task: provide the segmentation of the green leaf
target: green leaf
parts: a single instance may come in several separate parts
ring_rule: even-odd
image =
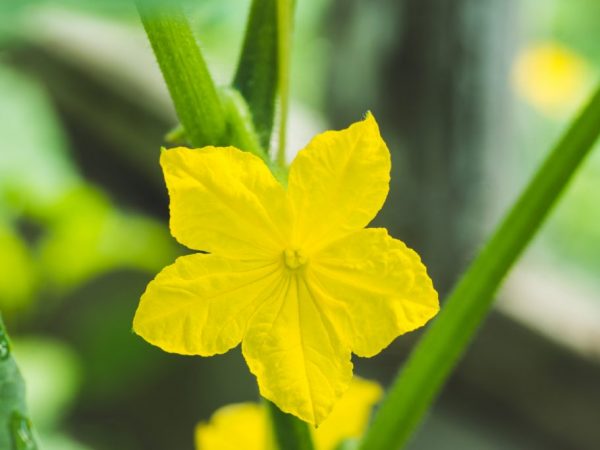
[[[149,40],[153,49],[176,109],[179,118],[192,145],[199,147],[222,144],[226,127],[226,117],[217,90],[192,32],[188,21],[177,2],[156,2],[145,0],[137,0],[137,7]]]
[[[2,275],[0,278],[0,310],[10,313],[29,306],[34,299],[34,295],[38,275],[36,271],[34,257],[24,238],[11,225],[0,218],[0,248],[2,252],[2,257],[0,257],[0,272]]]
[[[0,449],[29,450],[37,449],[30,422],[27,416],[27,411],[25,403],[25,388],[23,379],[11,354],[11,346],[1,316],[0,317]]]
[[[390,389],[361,445],[360,450],[391,450],[401,448],[408,440],[430,406],[491,307],[493,296],[505,276],[536,232],[585,157],[590,151],[600,132],[600,87],[588,104],[554,148],[520,197],[451,293],[437,318],[421,339]]]
[[[294,416],[290,414],[281,411],[278,407],[268,400],[264,400],[267,408],[272,425],[274,440],[278,450],[314,450],[314,447],[311,434],[307,424]]]
[[[263,148],[268,149],[274,121],[275,109],[275,101],[278,89],[278,29],[277,0],[253,0],[249,14],[243,46],[235,76],[232,84],[242,95],[247,101],[260,142]]]

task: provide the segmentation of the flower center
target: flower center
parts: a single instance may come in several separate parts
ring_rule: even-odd
[[[298,249],[286,249],[284,253],[284,260],[285,264],[288,268],[293,270],[297,269],[305,264],[306,264],[307,260],[306,256]]]

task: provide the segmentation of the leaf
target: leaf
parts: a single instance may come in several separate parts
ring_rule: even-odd
[[[25,403],[25,387],[24,382],[11,352],[11,347],[1,316],[0,318],[0,449],[33,450],[37,448],[31,429],[31,425],[27,417],[27,411]]]

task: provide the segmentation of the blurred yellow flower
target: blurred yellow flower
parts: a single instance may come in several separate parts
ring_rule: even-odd
[[[438,296],[417,254],[379,228],[363,229],[381,209],[389,189],[390,154],[371,115],[343,131],[329,131],[315,137],[291,164],[287,188],[278,182],[260,158],[232,147],[177,148],[161,152],[161,162],[170,196],[171,233],[183,245],[210,253],[184,256],[166,268],[146,287],[134,319],[133,330],[149,342],[169,352],[207,356],[223,353],[242,342],[242,352],[252,373],[256,375],[261,395],[275,403],[279,408],[315,425],[320,424],[349,385],[352,375],[351,352],[367,357],[377,354],[399,335],[420,327],[438,312]]]
[[[274,448],[267,409],[263,405],[254,403],[227,405],[215,412],[208,423],[201,423],[196,427],[195,438],[197,450],[269,450]],[[345,439],[359,438],[363,433],[368,423],[372,407],[378,402],[382,394],[380,386],[376,383],[358,378],[354,378],[348,390],[336,405],[327,420],[318,428],[312,430],[316,450],[334,450]]]
[[[572,107],[579,103],[583,96],[588,82],[588,71],[586,63],[580,56],[570,49],[558,43],[552,42],[547,42],[525,48],[516,59],[513,70],[513,82],[519,95],[541,112],[551,116],[566,112]]]

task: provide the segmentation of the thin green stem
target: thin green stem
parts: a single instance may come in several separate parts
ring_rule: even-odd
[[[290,61],[292,30],[292,20],[293,0],[277,0],[278,26],[278,61],[279,69],[278,74],[279,96],[279,124],[278,141],[276,161],[280,167],[284,167],[286,163],[286,147],[287,127],[289,108],[289,85]]]
[[[278,450],[314,450],[314,446],[311,434],[307,424],[294,416],[281,411],[278,407],[268,400],[264,400],[265,406],[267,408],[272,425],[273,437]]]
[[[279,113],[278,145],[275,161],[279,169],[278,178],[287,178],[286,161],[286,139],[289,103],[289,83],[292,13],[294,5],[294,0],[277,0],[278,73]],[[272,402],[265,400],[271,420],[274,437],[279,450],[315,450],[308,424],[293,416],[282,411]]]
[[[554,148],[518,200],[449,296],[440,313],[418,344],[390,389],[361,445],[360,450],[391,450],[401,448],[411,436],[475,333],[491,307],[493,296],[505,276],[536,232],[585,157],[590,151],[600,132],[600,87],[588,104]]]
[[[253,0],[250,8],[243,45],[233,83],[233,87],[239,91],[247,102],[253,122],[263,148],[269,150],[275,113],[275,101],[277,96],[279,67],[278,58],[278,13],[277,0]]]
[[[222,142],[226,128],[226,117],[218,93],[193,34],[187,19],[177,2],[159,2],[144,0],[136,0],[137,6],[143,24],[175,106],[179,118],[185,130],[187,137],[194,146],[216,145]]]

